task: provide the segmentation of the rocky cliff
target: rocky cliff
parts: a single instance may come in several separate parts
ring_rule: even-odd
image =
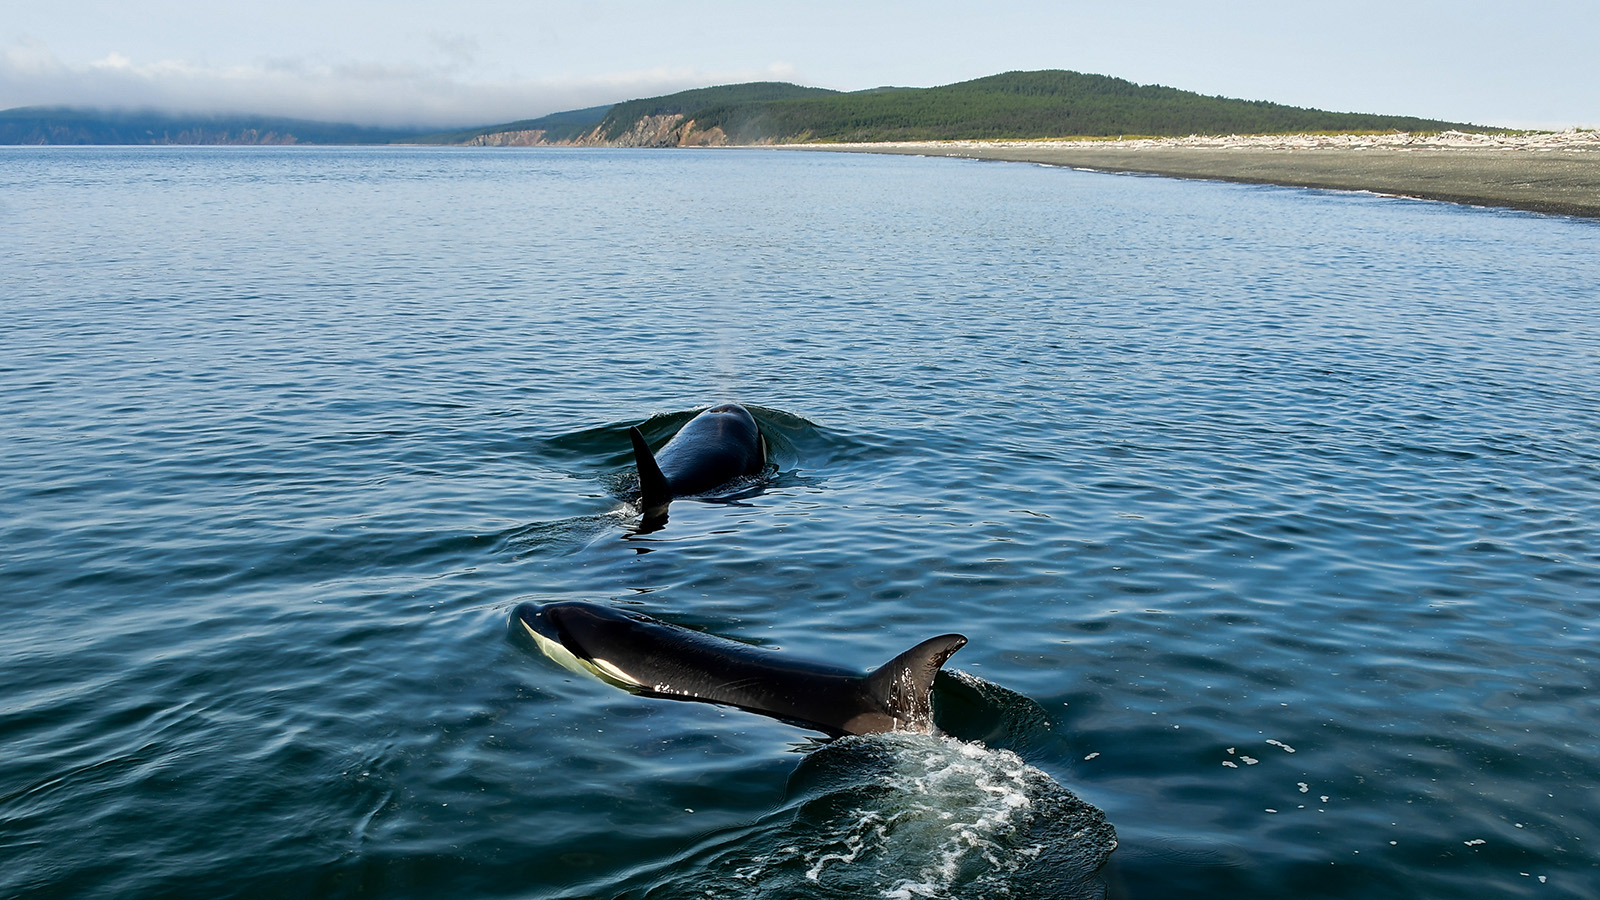
[[[552,144],[544,139],[547,132],[544,128],[543,129],[517,130],[478,135],[466,142],[466,146],[497,146],[514,147],[547,146]]]
[[[599,126],[574,138],[551,141],[546,139],[547,131],[540,129],[499,132],[477,136],[466,143],[473,146],[523,146],[653,147],[722,146],[730,143],[721,128],[699,129],[694,121],[681,114],[664,114],[641,117],[623,134],[615,138],[605,138],[603,126]]]

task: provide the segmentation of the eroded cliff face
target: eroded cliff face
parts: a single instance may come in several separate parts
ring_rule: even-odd
[[[625,133],[613,141],[605,142],[612,146],[633,147],[665,147],[678,146],[684,125],[684,115],[658,115],[642,117]]]
[[[696,127],[696,123],[681,114],[666,114],[641,118],[625,133],[614,139],[604,137],[599,127],[575,138],[547,142],[544,130],[532,130],[501,132],[476,137],[467,143],[472,146],[580,146],[603,147],[655,147],[722,146],[729,144],[726,134],[718,127],[702,130]]]
[[[511,147],[544,146],[548,144],[544,139],[546,131],[542,129],[533,129],[493,133],[485,135],[480,135],[467,142],[467,146],[507,146]]]

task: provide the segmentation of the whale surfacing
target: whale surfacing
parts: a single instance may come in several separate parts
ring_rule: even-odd
[[[870,674],[802,659],[701,633],[645,616],[587,602],[573,601],[541,605],[523,602],[513,614],[546,655],[569,669],[597,676],[611,684],[647,696],[723,704],[819,730],[832,736],[894,732],[932,732],[932,681],[949,657],[968,642],[964,636],[952,633],[928,639],[897,656]]]
[[[641,505],[647,518],[664,518],[667,507],[672,499],[711,491],[738,477],[761,474],[766,462],[766,442],[754,418],[744,407],[734,403],[725,403],[705,409],[683,426],[659,452],[653,453],[637,426],[630,428],[641,492]]]

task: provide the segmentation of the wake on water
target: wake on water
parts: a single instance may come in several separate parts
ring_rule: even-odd
[[[945,737],[890,735],[873,740],[881,757],[867,785],[824,786],[821,795],[804,803],[796,822],[816,844],[785,847],[808,882],[859,896],[877,896],[899,900],[921,897],[1096,897],[1104,893],[1094,876],[1115,845],[1114,832],[1100,813],[1013,753]],[[859,754],[862,748],[834,745],[827,750],[838,756]],[[762,879],[759,863],[744,874],[752,884]]]
[[[874,897],[895,900],[1011,897],[1044,900],[1085,900],[1106,896],[1100,869],[1116,846],[1115,832],[1102,813],[1014,754],[945,736],[888,734],[846,737],[824,745],[807,756],[791,778],[786,802],[750,825],[714,835],[661,870],[638,874],[618,896],[660,898]]]

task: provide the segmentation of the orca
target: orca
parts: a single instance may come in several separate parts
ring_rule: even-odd
[[[667,507],[672,499],[711,491],[738,477],[759,475],[765,467],[767,455],[766,442],[754,418],[744,407],[734,403],[723,403],[704,410],[684,425],[659,452],[653,454],[638,427],[630,427],[641,492],[641,504],[646,520],[665,520]]]
[[[890,732],[932,733],[932,681],[949,657],[968,642],[961,634],[947,634],[929,639],[898,655],[870,674],[802,659],[702,633],[638,614],[580,600],[545,604],[521,603],[513,614],[547,656],[567,668],[644,696],[723,704],[818,730],[833,737]]]

